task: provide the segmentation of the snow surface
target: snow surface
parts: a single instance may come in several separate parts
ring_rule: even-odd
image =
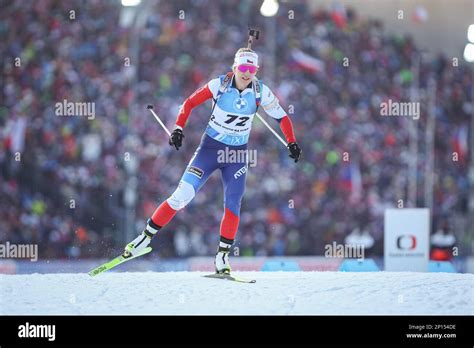
[[[0,275],[0,315],[19,315],[134,314],[138,315],[249,314],[256,315],[265,314],[276,315],[299,314],[310,315],[369,314],[431,314],[474,314],[474,274],[373,272],[367,273],[323,272],[235,272],[236,276],[257,279],[257,284],[247,284],[201,277],[201,272],[110,272],[92,278],[85,274],[60,274]]]

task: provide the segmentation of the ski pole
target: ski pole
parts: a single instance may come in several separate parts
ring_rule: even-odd
[[[255,29],[250,28],[250,26],[248,27],[249,33],[248,44],[247,48],[248,47],[250,50],[254,39],[258,41],[259,37],[260,31]],[[281,137],[257,112],[256,115],[269,130],[276,136],[279,141],[287,147],[288,144],[284,141]]]
[[[153,115],[158,122],[168,135],[169,136],[171,136],[171,134],[167,127],[164,124],[158,116],[154,111],[153,109],[153,105],[149,104],[147,107]]]
[[[287,145],[288,145],[274,129],[260,116],[258,112],[257,111],[256,115],[269,130],[276,136],[279,141],[287,147]]]

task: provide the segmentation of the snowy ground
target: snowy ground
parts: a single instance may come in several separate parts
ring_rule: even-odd
[[[394,273],[384,272],[362,273],[326,272],[235,272],[239,276],[257,279],[257,284],[246,284],[199,277],[205,273],[191,272],[170,272],[166,273],[148,272],[135,273],[131,272],[121,273],[111,272],[92,278],[85,274],[56,274],[0,275],[0,314],[28,315],[77,314],[151,314],[155,315],[194,314],[331,314],[474,314],[474,274],[424,273]]]

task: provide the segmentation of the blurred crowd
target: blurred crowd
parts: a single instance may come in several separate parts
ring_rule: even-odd
[[[260,78],[272,88],[293,121],[297,140],[303,150],[303,159],[295,165],[272,134],[256,119],[248,147],[258,151],[258,165],[249,169],[236,244],[240,255],[323,255],[325,245],[356,234],[373,239],[372,254],[383,255],[383,213],[386,208],[409,205],[410,126],[418,132],[417,181],[417,206],[424,206],[425,163],[431,150],[424,145],[428,114],[433,111],[436,121],[434,148],[433,230],[456,234],[467,227],[469,185],[468,170],[470,153],[466,148],[470,114],[474,106],[472,98],[473,70],[462,63],[455,67],[444,55],[423,56],[409,37],[394,36],[384,31],[382,22],[362,17],[351,9],[309,11],[304,2],[281,4],[278,16],[266,19],[259,14],[260,1],[148,1],[143,28],[125,27],[123,9],[118,1],[44,1],[27,3],[16,1],[1,4],[0,22],[2,65],[0,103],[0,242],[37,243],[43,258],[112,256],[142,229],[157,205],[172,193],[197,146],[209,117],[210,103],[194,109],[184,130],[184,145],[179,152],[167,145],[167,136],[145,108],[150,102],[171,129],[182,101],[205,82],[230,70],[235,50],[246,45],[248,23],[261,28],[261,38],[252,46],[261,56]],[[215,172],[194,200],[155,238],[155,247],[162,258],[214,254],[217,244],[223,208],[220,174]],[[415,95],[421,106],[421,118],[380,116],[381,102],[414,100]],[[95,117],[57,115],[55,104],[63,101],[95,103]],[[275,35],[275,48],[268,44],[268,36]],[[434,94],[428,93],[431,81],[436,81]],[[428,107],[433,94],[436,101],[434,109]],[[288,18],[290,8],[299,19]],[[268,121],[278,129],[277,122]]]

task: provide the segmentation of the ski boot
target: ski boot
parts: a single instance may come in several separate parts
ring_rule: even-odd
[[[147,224],[145,228],[142,233],[131,242],[127,244],[122,255],[125,258],[129,258],[129,257],[138,255],[144,249],[149,245],[152,239],[156,234],[160,228],[160,227],[155,224],[151,219],[148,219]]]

